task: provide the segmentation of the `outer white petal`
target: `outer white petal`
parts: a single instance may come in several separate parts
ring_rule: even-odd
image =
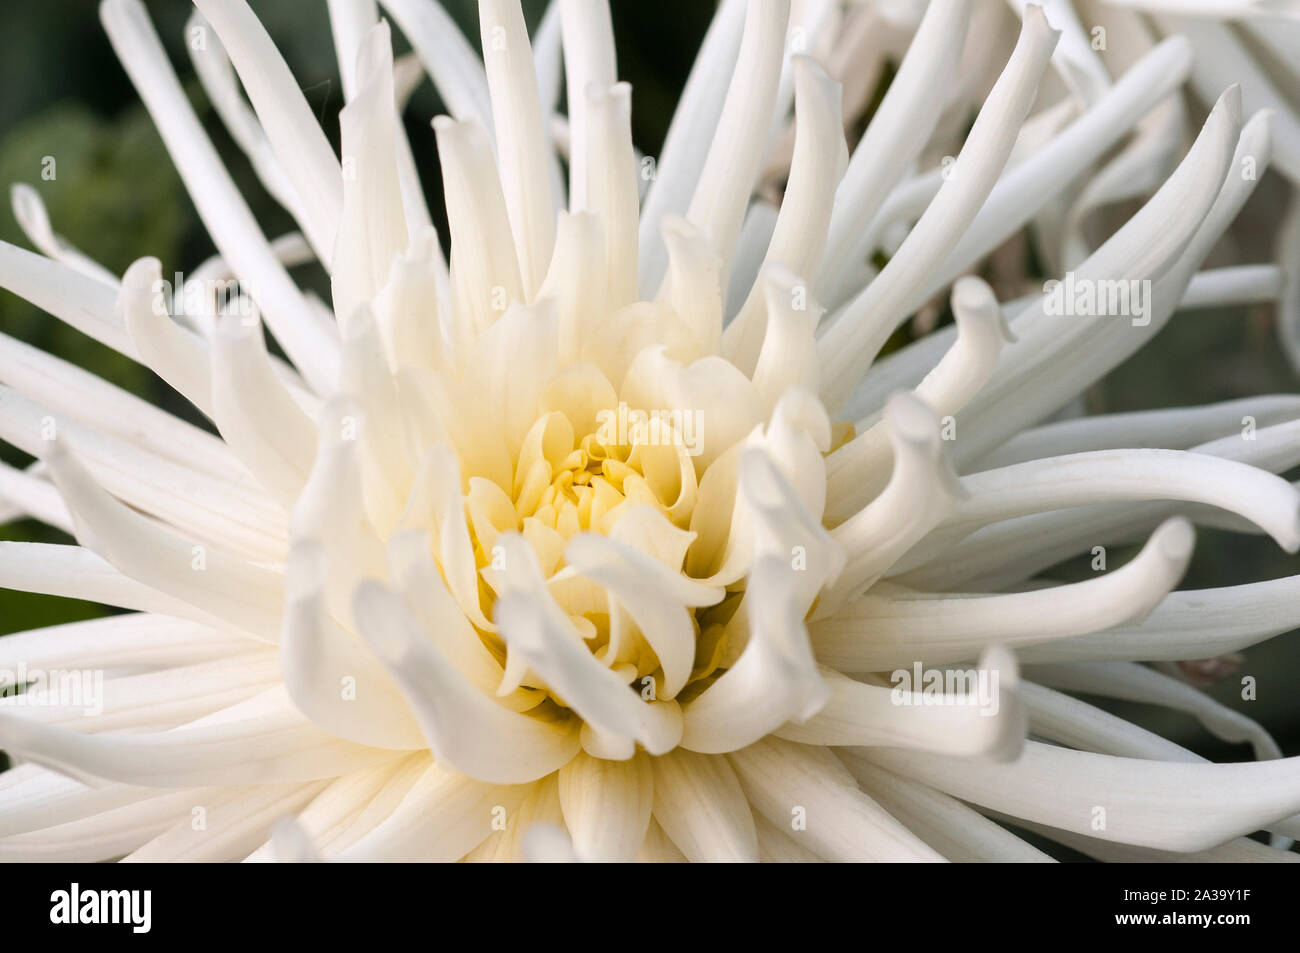
[[[847,672],[885,671],[920,660],[934,666],[975,657],[986,645],[1032,646],[1103,629],[1145,617],[1174,589],[1185,570],[1192,552],[1193,533],[1187,521],[1178,519],[1164,523],[1136,558],[1102,577],[1067,585],[1006,594],[948,594],[931,596],[910,590],[874,590],[810,628],[815,652],[821,662]]]
[[[672,841],[692,862],[756,862],[759,856],[759,847],[752,814],[735,773],[725,758],[702,755],[680,748],[652,761],[654,776],[654,816]]]
[[[1051,857],[955,799],[934,789],[889,772],[864,759],[856,751],[844,750],[836,753],[867,794],[879,803],[910,830],[954,863],[990,862],[1043,863],[1054,862]]]
[[[821,857],[835,861],[940,861],[944,859],[861,791],[854,780],[830,751],[770,738],[728,755],[753,810]]]
[[[643,752],[626,761],[606,761],[581,753],[559,771],[559,796],[566,826],[573,836],[574,848],[581,857],[604,861],[632,860],[643,843],[650,822],[654,795],[654,776],[649,758]]]
[[[939,788],[963,800],[1062,829],[1120,842],[1181,852],[1208,849],[1295,813],[1300,806],[1300,758],[1235,764],[1181,763],[1139,760],[1063,749],[1029,740],[1019,761],[1008,765],[961,762],[920,753],[886,749],[863,749],[864,756],[890,770]],[[1106,829],[1094,829],[1093,822],[1098,807],[1105,809]]]
[[[503,784],[521,784],[546,776],[569,761],[578,751],[577,726],[573,719],[532,716],[511,711],[464,679],[431,640],[410,611],[387,589],[372,581],[363,583],[356,592],[356,616],[363,635],[406,698],[433,753],[439,762],[480,780]]]

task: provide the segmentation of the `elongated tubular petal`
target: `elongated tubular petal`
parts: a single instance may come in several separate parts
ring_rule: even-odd
[[[643,752],[626,761],[600,760],[581,752],[559,771],[559,795],[565,823],[573,838],[574,848],[582,858],[606,862],[634,859],[646,836],[654,800],[654,775],[650,759]]]
[[[428,636],[414,616],[391,591],[373,581],[366,581],[356,590],[354,611],[362,634],[406,698],[433,753],[439,761],[479,780],[502,784],[522,784],[546,776],[569,761],[579,751],[577,724],[571,719],[550,721],[508,710],[467,682]]]
[[[1053,858],[946,794],[887,771],[863,758],[854,749],[841,749],[835,753],[858,783],[864,792],[925,842],[954,863],[1006,862],[1025,863],[1053,863]]]
[[[230,632],[180,618],[145,612],[133,612],[12,633],[0,645],[0,667],[12,669],[22,660],[29,666],[47,669],[80,667],[89,668],[133,668],[143,670],[161,667],[186,665],[260,651],[258,643]]]
[[[188,278],[178,290],[199,297],[198,307],[188,310],[183,317],[196,330],[205,336],[211,336],[219,302],[218,294],[230,294],[236,276],[225,258],[218,252],[208,257],[188,273]],[[300,231],[289,231],[271,240],[269,246],[276,260],[287,268],[316,261],[315,254]],[[333,317],[316,296],[305,296],[306,304],[316,312],[324,323],[333,323]],[[300,386],[304,397],[314,398],[301,383],[298,373],[286,362],[281,361],[282,371]]]
[[[289,511],[301,493],[311,469],[318,440],[316,426],[290,394],[278,376],[269,357],[259,320],[250,322],[231,312],[220,319],[212,345],[212,416],[222,437],[280,504]]]
[[[957,414],[994,375],[1004,344],[1014,340],[1000,307],[990,288],[980,279],[968,275],[953,286],[951,301],[957,327],[957,340],[942,359],[916,387],[915,393],[940,419]],[[893,453],[888,426],[882,419],[827,458],[827,496],[837,504],[829,514],[834,520],[851,516],[852,507],[871,498],[888,480],[887,465],[891,462]]]
[[[114,306],[117,292],[114,285],[103,282],[61,262],[29,251],[6,242],[0,242],[0,286],[8,290],[99,342],[136,361],[142,360]]]
[[[968,802],[1057,828],[1119,842],[1176,851],[1205,850],[1294,814],[1300,806],[1300,759],[1224,764],[1148,761],[1069,750],[1027,740],[1021,759],[1011,764],[999,765],[939,758],[933,755],[890,749],[862,749],[863,756],[895,772],[920,781]],[[1093,829],[1097,807],[1105,808],[1106,828]]]
[[[844,672],[884,671],[919,660],[933,666],[973,658],[985,645],[1031,646],[1105,629],[1146,616],[1170,593],[1184,573],[1192,552],[1193,530],[1186,520],[1179,518],[1163,523],[1137,557],[1104,576],[1078,583],[1024,592],[990,595],[921,596],[907,591],[901,599],[871,592],[810,628],[815,653],[820,661]]]
[[[915,385],[935,365],[951,342],[956,330],[950,325],[929,334],[880,360],[858,386],[847,409],[853,417],[865,414],[879,407],[893,390]],[[1195,273],[1178,298],[1178,283],[1171,274],[1156,282],[1152,296],[1162,311],[1207,306],[1209,301],[1229,298],[1248,302],[1264,297],[1267,288],[1270,300],[1286,299],[1284,289],[1274,293],[1273,276],[1263,274],[1270,266],[1244,266],[1240,268],[1214,269]],[[1234,162],[1250,162],[1259,167],[1267,163],[1267,113],[1261,113],[1252,118],[1243,129]],[[1240,208],[1227,197],[1233,192],[1242,204],[1250,191],[1250,185],[1238,189],[1235,184],[1253,182],[1250,178],[1229,176],[1223,185],[1223,207],[1197,232],[1216,237]],[[1006,311],[1015,317],[1032,305],[1032,300],[1023,298],[1006,304]],[[1187,262],[1199,265],[1203,253],[1199,240],[1183,254]],[[1093,415],[1073,422],[1088,423],[1119,415]],[[1290,260],[1286,253],[1278,253],[1277,260]],[[1225,272],[1224,283],[1220,284],[1219,272]],[[1132,446],[1132,440],[1114,446]],[[1138,347],[1146,337],[1125,335],[1139,338]],[[968,458],[975,463],[978,452]]]
[[[606,247],[606,264],[609,274],[608,306],[611,311],[632,303],[637,297],[637,255],[639,203],[636,162],[631,135],[631,87],[624,82],[607,87],[589,87],[582,107],[587,117],[587,162],[584,174],[587,180],[585,206],[598,215],[603,228]],[[604,0],[595,5],[603,6]]]
[[[640,740],[654,753],[662,753],[655,744],[653,717],[640,697],[615,673],[595,659],[572,624],[546,590],[532,547],[518,533],[503,533],[497,542],[504,560],[507,588],[495,603],[495,619],[510,653],[516,653],[591,726],[612,736]],[[512,666],[507,660],[507,677]]]
[[[916,388],[917,395],[940,414],[955,413],[970,400],[993,375],[1003,344],[1015,341],[996,298],[986,283],[976,277],[965,277],[954,283],[951,301],[958,329],[957,343]]]
[[[996,378],[965,410],[958,426],[968,421],[977,425],[966,429],[957,453],[959,461],[978,458],[1013,434],[1045,418],[1125,358],[1163,326],[1181,298],[1188,280],[1254,189],[1256,178],[1232,173],[1246,164],[1264,164],[1269,153],[1268,115],[1258,114],[1239,130],[1240,94],[1236,86],[1225,91],[1180,165],[1151,200],[1073,273],[1077,281],[1153,279],[1149,312],[1140,328],[1105,315],[1067,320],[1045,314],[1048,295],[1012,320],[1017,341],[1004,352]]]
[[[850,160],[837,191],[817,287],[822,300],[837,302],[851,289],[843,287],[843,279],[853,273],[855,263],[865,252],[854,239],[871,219],[932,134],[940,116],[961,54],[970,17],[969,0],[938,0],[929,5],[896,74]]]
[[[454,20],[437,0],[382,0],[382,5],[397,23],[434,83],[450,114],[458,120],[476,119],[486,131],[492,128],[492,107],[483,63]]]
[[[449,862],[463,857],[491,834],[495,808],[502,808],[509,814],[522,802],[529,790],[528,786],[501,786],[479,781],[435,763],[427,767],[403,798],[376,826],[337,855],[336,859],[345,862],[370,862],[386,860]]]
[[[1178,306],[1179,311],[1213,309],[1234,305],[1272,302],[1278,299],[1285,285],[1286,275],[1278,265],[1265,264],[1209,269],[1198,272],[1193,276]]]
[[[900,669],[891,674],[892,688],[858,682],[824,668],[822,674],[830,689],[830,698],[819,712],[803,724],[782,726],[775,736],[800,743],[841,747],[856,745],[897,747],[924,750],[960,757],[979,757],[1001,762],[1013,761],[1018,755],[1025,736],[1025,715],[1017,693],[1019,677],[1014,657],[1003,647],[993,645],[982,654],[978,672],[958,673],[966,692],[925,697],[920,684],[909,687],[912,671]]]
[[[1295,575],[1268,581],[1215,589],[1187,590],[1172,593],[1143,621],[1058,642],[1025,648],[1022,657],[1035,663],[1100,660],[1176,660],[1210,658],[1228,654],[1300,627],[1300,577]]]
[[[387,671],[359,640],[340,626],[328,613],[324,589],[327,584],[327,556],[318,543],[299,539],[291,552],[287,579],[286,608],[279,646],[284,685],[299,710],[327,732],[355,743],[393,749],[421,749],[427,746],[417,723]]]
[[[829,750],[768,738],[728,756],[752,809],[798,842],[827,860],[856,862],[897,861],[942,862],[943,858],[859,790],[855,781]],[[807,828],[795,826],[802,819]]]
[[[774,565],[788,562],[795,571],[787,612],[803,620],[825,586],[834,582],[844,568],[845,555],[816,517],[819,500],[799,490],[789,477],[817,478],[815,465],[808,464],[808,456],[819,461],[818,446],[826,446],[790,424],[781,411],[798,404],[797,391],[791,391],[780,405],[767,434],[767,447],[756,443],[745,449],[740,459],[740,493],[731,527],[731,542],[737,543],[712,582],[725,584],[750,572],[761,559],[771,559]],[[721,664],[729,668],[747,647],[753,626],[748,589],[726,626],[725,648]],[[803,640],[787,644],[794,667],[802,672],[798,680],[811,687],[816,684]],[[758,611],[768,611],[761,596],[757,596]]]
[[[579,359],[586,343],[609,312],[607,305],[609,290],[605,258],[609,249],[601,219],[590,213],[572,214],[561,212],[557,224],[556,244],[548,274],[537,296],[538,301],[549,299],[554,302],[557,316],[557,343],[559,360],[567,364]]]
[[[903,310],[933,269],[958,242],[996,182],[1016,140],[1016,133],[1028,112],[1058,35],[1048,25],[1040,7],[1029,7],[1025,17],[1020,39],[995,87],[991,91],[944,184],[920,220],[877,279],[846,307],[820,340],[819,352],[823,361],[823,393],[830,408],[838,409],[852,392],[854,386],[904,314]]]
[[[1157,190],[1176,162],[1176,157],[1187,132],[1186,108],[1180,97],[1165,99],[1135,125],[1132,137],[1097,172],[1079,192],[1061,200],[1068,202],[1068,211],[1058,229],[1060,251],[1046,269],[1053,273],[1074,267],[1086,259],[1093,247],[1083,233],[1084,223],[1098,210],[1123,201],[1142,201]]]
[[[617,83],[616,54],[608,0],[564,0],[557,4],[562,19],[565,80],[567,90],[570,137],[570,211],[598,210],[591,202],[593,177],[600,175],[592,161],[593,154],[587,138],[592,135],[588,107],[590,86],[603,90]]]
[[[1172,499],[1210,504],[1238,514],[1264,529],[1289,553],[1300,549],[1300,494],[1290,483],[1261,469],[1199,453],[1167,450],[1125,450],[1074,454],[1025,463],[965,476],[960,482],[970,496],[957,504],[943,527],[968,527],[1058,508],[1116,500]]]
[[[543,281],[553,248],[555,234],[554,207],[550,193],[540,99],[531,48],[519,0],[482,0],[479,5],[480,26],[498,150],[498,164],[525,296],[530,301]]]
[[[146,796],[71,820],[35,829],[30,829],[0,839],[0,862],[91,862],[112,860],[129,853],[190,813],[197,799],[215,794],[215,789],[168,792],[159,796]]]
[[[547,7],[533,35],[533,54],[543,120],[542,128],[552,206],[552,220],[567,208],[569,190],[557,149],[554,122],[563,79],[564,62],[562,12],[558,3]]]
[[[386,562],[383,547],[368,518],[365,506],[359,432],[365,425],[354,402],[344,397],[336,397],[327,405],[320,418],[319,446],[311,474],[294,508],[291,524],[293,539],[318,540],[327,554],[329,583],[325,586],[329,612],[349,631],[356,631],[351,614],[353,589],[364,578],[384,578]]]
[[[73,821],[107,812],[119,807],[151,799],[162,793],[201,797],[209,792],[203,789],[175,792],[164,792],[109,782],[90,786],[49,769],[32,763],[14,766],[5,772],[4,800],[0,810],[0,838],[8,838],[15,834],[55,827]]]
[[[54,231],[45,205],[36,189],[24,183],[14,183],[11,187],[11,204],[15,219],[29,240],[34,245],[46,256],[57,261],[79,273],[111,286],[119,284],[117,276],[78,250],[63,237]]]
[[[191,108],[140,0],[104,0],[100,7],[102,20],[115,50],[146,105],[217,249],[248,288],[289,357],[317,392],[327,393],[333,388],[337,365],[337,344],[310,311],[305,300],[273,253]],[[290,139],[289,159],[293,159],[292,145],[300,137],[296,126],[280,133]],[[242,11],[255,21],[251,31],[270,45],[263,30],[241,2]],[[242,15],[234,5],[219,11],[224,20]],[[309,111],[307,117],[327,151],[329,147]],[[260,40],[249,36],[240,39],[241,51]],[[275,61],[284,66],[272,46]],[[269,77],[266,82],[273,85],[279,81]],[[271,96],[283,92],[277,86]]]
[[[247,633],[223,619],[215,618],[183,601],[153,589],[123,574],[100,556],[88,549],[70,545],[0,541],[0,585],[7,589],[86,600],[127,609],[160,613],[206,624],[247,637]]]
[[[318,251],[332,251],[341,216],[343,185],[339,162],[290,70],[266,30],[244,0],[195,0],[195,6],[218,34],[243,85],[281,167],[295,170],[289,181],[299,199],[296,210],[302,215],[301,225]],[[330,258],[321,259],[328,269]]]
[[[44,457],[55,442],[71,439],[96,477],[106,488],[134,507],[157,516],[203,539],[260,559],[275,560],[284,552],[283,515],[256,486],[231,482],[187,468],[143,450],[131,442],[104,435],[94,428],[80,426],[75,420],[56,416],[0,385],[0,437],[33,456]]]
[[[752,378],[766,414],[770,415],[790,387],[800,387],[812,393],[817,391],[819,372],[815,333],[823,308],[808,298],[809,290],[801,278],[780,264],[766,265],[759,282],[764,296],[765,329]]]
[[[1062,33],[1062,40],[1053,56],[1053,67],[1073,96],[1088,104],[1095,102],[1111,84],[1111,78],[1102,60],[1094,49],[1089,34],[1085,32],[1077,14],[1069,0],[1046,0],[1042,5],[1049,19]],[[1011,0],[1011,6],[1020,17],[1024,16],[1028,0]]]
[[[279,687],[231,709],[228,720],[209,723],[203,722],[166,732],[124,735],[89,735],[54,726],[41,725],[9,713],[0,713],[0,740],[6,750],[79,778],[92,777],[151,787],[189,787],[198,784],[230,785],[306,781],[327,778],[392,759],[398,752],[360,746],[329,736],[300,715]]]
[[[1195,54],[1190,83],[1198,98],[1207,103],[1213,102],[1222,88],[1233,83],[1241,83],[1245,109],[1250,113],[1264,108],[1273,112],[1274,162],[1279,172],[1294,184],[1300,181],[1300,120],[1288,92],[1278,88],[1228,25],[1194,17],[1157,15],[1154,20],[1163,31],[1184,34],[1191,42]]]
[[[694,666],[695,630],[688,609],[717,604],[725,594],[722,589],[695,583],[651,556],[607,537],[584,533],[574,537],[565,549],[565,559],[569,565],[604,588],[624,606],[663,666],[664,682],[658,697],[671,700],[681,691]]]
[[[1077,175],[1103,156],[1142,116],[1184,82],[1192,63],[1192,50],[1184,38],[1175,36],[1164,41],[1128,70],[1117,81],[1093,106],[1050,142],[1007,173],[995,186],[987,201],[961,239],[909,303],[914,308],[1025,225],[1044,204],[1065,190]]]
[[[655,793],[653,815],[676,846],[692,862],[758,862],[759,850],[754,820],[736,775],[725,758],[702,755],[680,748],[652,760]]]
[[[357,68],[357,53],[366,36],[378,20],[377,0],[327,0],[327,8],[345,102],[350,102],[356,94],[358,87]]]
[[[485,695],[493,694],[502,683],[503,667],[487,648],[476,630],[456,603],[433,557],[434,550],[428,533],[410,529],[398,531],[389,541],[387,547],[390,574],[395,591],[399,593],[438,649],[466,682]],[[522,691],[513,696],[497,697],[496,702],[514,710],[523,711],[540,704],[541,692]]]
[[[1276,742],[1257,722],[1224,705],[1190,685],[1145,666],[1129,662],[1094,662],[1065,665],[1035,665],[1028,674],[1038,683],[1070,692],[1099,695],[1166,707],[1192,715],[1213,735],[1231,743],[1249,743],[1260,760],[1280,758],[1282,753]]]
[[[279,574],[252,564],[223,551],[194,545],[190,540],[132,510],[100,488],[60,442],[55,442],[46,457],[52,476],[75,518],[79,536],[125,574],[232,624],[265,641],[277,640],[282,602],[282,581]]]
[[[445,372],[451,367],[451,339],[443,333],[443,322],[451,322],[448,278],[436,231],[430,226],[413,235],[406,253],[394,262],[382,294],[372,303],[390,369],[400,374],[403,367],[412,366],[428,372]]]
[[[247,157],[256,175],[269,194],[299,222],[303,218],[298,211],[301,200],[252,108],[248,104],[226,50],[199,11],[193,10],[185,28],[185,35],[192,40],[185,44],[191,61],[208,99],[228,133]],[[309,254],[327,263],[330,248],[312,249],[308,241]],[[196,37],[202,37],[202,42],[192,42]]]
[[[0,463],[0,497],[27,515],[70,534],[74,532],[71,516],[54,486],[48,482],[32,475],[31,470],[21,470]]]
[[[359,438],[363,496],[366,512],[379,537],[386,538],[396,525],[409,492],[414,469],[402,420],[396,382],[388,365],[380,332],[370,307],[364,304],[353,315],[344,333],[343,358],[340,375],[340,392],[353,400],[361,415],[355,437]]]
[[[1167,851],[1116,843],[1014,818],[989,811],[990,815],[1064,845],[1085,855],[1106,863],[1168,864],[1175,863],[1201,864],[1214,863],[1300,863],[1300,857],[1291,851],[1276,849],[1245,837],[1234,839],[1207,850],[1187,852]]]
[[[1100,544],[1133,542],[1162,519],[1177,514],[1200,518],[1196,504],[1153,502],[1099,504],[1025,516],[984,526],[957,543],[933,548],[927,540],[899,563],[893,581],[916,588],[929,590],[967,588],[991,590],[1013,586],[1047,567]],[[1272,472],[1282,472],[1300,464],[1300,420],[1264,427],[1254,432],[1255,439],[1247,440],[1238,434],[1192,447],[1192,453],[1211,456]],[[1247,520],[1215,510],[1221,517],[1239,521],[1233,531],[1255,531]],[[964,564],[972,552],[980,552],[983,568]]]
[[[764,258],[765,265],[779,265],[800,276],[815,276],[820,263],[836,195],[835,189],[848,161],[842,126],[840,88],[811,57],[793,57],[796,90],[796,140],[789,178],[776,224]],[[724,335],[725,353],[741,368],[747,370],[756,364],[764,337],[764,315],[765,289],[756,283]]]
[[[334,308],[345,337],[357,307],[370,302],[387,282],[393,262],[408,248],[408,233],[398,172],[398,119],[394,97],[391,41],[386,21],[370,29],[357,56],[358,90],[340,113],[341,147],[348,174],[343,179],[340,224],[332,255],[332,284]]]
[[[246,788],[226,789],[203,804],[205,828],[199,836],[192,827],[193,817],[183,817],[163,832],[122,859],[125,863],[230,862],[242,859],[255,847],[266,839],[277,819],[294,814],[325,789],[328,782],[322,780],[307,784],[268,785]]]
[[[659,297],[671,307],[682,326],[686,340],[679,346],[670,348],[673,358],[686,362],[718,354],[723,326],[722,261],[706,234],[689,221],[675,216],[664,216],[662,227],[664,242],[668,249],[669,264]]]
[[[276,685],[279,680],[279,668],[274,652],[264,651],[162,670],[135,674],[103,676],[80,674],[81,698],[72,693],[67,675],[50,673],[45,679],[37,679],[20,695],[5,699],[0,706],[19,709],[24,717],[34,722],[63,726],[91,733],[114,731],[159,731],[169,729],[244,701]],[[83,662],[72,673],[88,672]]]
[[[792,152],[791,134],[797,135],[797,130],[791,130],[791,108],[796,96],[796,60],[806,55],[805,51],[812,49],[824,54],[826,71],[837,76],[840,72],[836,57],[837,51],[832,48],[830,34],[841,27],[843,16],[838,4],[831,0],[815,0],[811,3],[792,5],[791,14],[787,29],[786,49],[782,64],[775,108],[763,148],[766,175],[774,164],[778,165],[789,157]],[[845,149],[844,158],[846,164],[848,156]],[[853,86],[859,85],[855,76]]]
[[[733,255],[725,289],[726,319],[728,323],[734,321],[740,308],[748,299],[759,274],[779,217],[779,209],[760,193],[754,199],[746,213]]]
[[[314,841],[325,859],[332,859],[372,831],[394,810],[432,763],[432,756],[427,751],[406,754],[362,771],[382,773],[377,792],[369,795],[342,821],[334,828],[314,835]]]
[[[1158,735],[1073,697],[1035,683],[1024,683],[1021,690],[1029,714],[1030,730],[1038,738],[1082,750],[1130,758],[1192,763],[1210,763],[1206,759]],[[1172,692],[1180,694],[1183,707],[1202,711],[1221,720],[1215,726],[1238,740],[1255,740],[1257,756],[1263,759],[1281,757],[1275,743],[1256,723],[1223,708],[1190,686],[1174,682]],[[1153,698],[1137,697],[1134,701],[1159,703],[1170,700],[1171,687],[1159,681],[1165,676],[1140,666],[1124,666],[1141,671],[1131,674],[1118,670],[1117,687],[1126,698],[1141,694],[1142,688],[1153,689]],[[1300,831],[1300,817],[1293,816],[1268,825],[1270,831],[1292,835]],[[1095,687],[1096,677],[1104,666],[1085,666],[1077,679]],[[1097,694],[1111,694],[1110,689],[1101,689]],[[1109,678],[1110,672],[1101,672],[1103,678]]]
[[[1161,736],[1074,697],[1033,682],[1024,682],[1021,689],[1031,731],[1037,738],[1077,749],[1131,758],[1142,758],[1161,761],[1208,763],[1205,759]]]
[[[1053,422],[1022,432],[979,461],[973,469],[986,470],[1042,458],[1087,451],[1156,446],[1172,449],[1185,449],[1214,438],[1241,431],[1249,417],[1259,428],[1300,418],[1300,396],[1277,394],[1250,397],[1193,407],[1095,415]]]
[[[749,575],[746,600],[754,602],[748,614],[750,633],[740,658],[707,688],[683,707],[684,726],[681,747],[708,755],[730,752],[756,742],[788,720],[802,721],[813,715],[828,699],[828,690],[814,666],[796,590],[796,579],[787,557],[761,556]]]
[[[433,527],[427,529],[436,530],[438,560],[448,588],[465,616],[476,626],[487,631],[495,631],[496,625],[484,616],[479,594],[477,568],[464,510],[461,473],[455,454],[446,445],[433,445],[426,453],[416,477],[416,486],[428,489]]]
[[[133,264],[123,276],[118,305],[122,312],[124,323],[143,362],[207,416],[212,417],[212,392],[209,349],[203,339],[173,322],[167,311],[164,298],[159,292],[161,285],[161,267],[157,258],[143,258]]]
[[[832,531],[832,538],[847,550],[848,564],[833,586],[825,592],[814,618],[827,616],[875,581],[949,513],[965,493],[943,451],[937,420],[927,405],[914,395],[903,393],[892,396],[883,416],[893,447],[893,471],[886,487],[870,504]]]
[[[481,126],[472,121],[454,121],[445,117],[436,117],[434,122],[448,211],[452,259],[451,274],[454,308],[465,309],[465,317],[480,331],[494,322],[498,314],[492,304],[503,295],[502,308],[512,300],[522,300],[520,268],[515,249],[508,237],[511,233],[506,203],[493,164],[490,143]]]
[[[248,484],[251,476],[222,440],[176,417],[86,371],[6,335],[0,334],[0,380],[55,413],[88,423],[96,430],[107,435],[128,437],[131,443],[171,462],[185,464],[189,469],[221,477],[226,484]]]
[[[727,271],[762,160],[762,146],[774,108],[789,12],[789,0],[749,0],[740,51],[721,116],[685,217],[707,235]]]
[[[747,22],[747,0],[724,0],[714,16],[691,71],[669,127],[656,169],[645,194],[640,218],[638,247],[640,297],[648,300],[659,286],[667,264],[666,247],[662,240],[661,220],[666,214],[684,214],[690,201],[691,191],[698,180],[723,109],[726,82],[735,64],[742,39],[742,24]]]

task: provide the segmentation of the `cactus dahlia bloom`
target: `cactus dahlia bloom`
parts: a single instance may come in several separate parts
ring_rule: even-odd
[[[635,153],[604,2],[560,0],[530,42],[517,0],[481,0],[482,60],[432,1],[385,2],[452,113],[435,121],[450,236],[445,260],[397,113],[412,78],[373,2],[329,2],[347,102],[336,155],[276,49],[243,0],[199,0],[188,43],[211,103],[302,232],[269,241],[250,214],[196,118],[139,0],[104,0],[101,18],[220,252],[168,303],[151,258],[115,278],[53,234],[34,191],[15,192],[18,215],[41,253],[0,249],[0,284],[153,370],[212,421],[215,436],[9,337],[0,337],[0,435],[39,461],[2,475],[10,508],[73,531],[79,545],[2,544],[0,582],[9,587],[93,600],[133,612],[0,638],[0,661],[8,671],[96,671],[103,683],[92,712],[38,678],[0,709],[0,745],[18,764],[0,778],[0,857],[23,859],[337,859],[1048,860],[1005,824],[1108,858],[1286,859],[1293,855],[1244,836],[1265,829],[1282,842],[1300,829],[1300,770],[1256,723],[1143,662],[1214,658],[1300,625],[1297,577],[1225,589],[1176,592],[1199,522],[1265,532],[1290,552],[1300,546],[1300,494],[1276,474],[1300,463],[1300,400],[1270,396],[1205,407],[1042,423],[1158,331],[1184,302],[1246,295],[1236,269],[1197,272],[1269,161],[1269,115],[1243,116],[1235,88],[1220,96],[1193,142],[1135,215],[1069,265],[1072,288],[1146,286],[1121,317],[1094,302],[1061,312],[1050,293],[1002,303],[969,271],[1052,203],[1098,180],[1194,69],[1188,42],[1170,36],[1083,97],[1043,95],[1073,71],[1040,7],[1024,6],[1022,29],[951,162],[923,164],[951,96],[973,88],[962,58],[972,4],[935,0],[919,19],[896,76],[849,159],[837,82],[792,40],[829,23],[781,0],[725,0],[709,33],[657,164]],[[1253,743],[1259,761],[1216,765],[1068,693],[1135,698],[1191,713],[1222,738]],[[1142,538],[1136,558],[1084,582],[1055,586],[1034,577],[1067,556]],[[947,292],[956,324],[877,360],[894,330],[935,293]],[[791,110],[796,130],[779,210],[765,221],[751,197]],[[285,267],[310,256],[328,268],[332,307],[300,291]],[[554,118],[561,70],[567,85],[567,121]],[[267,351],[261,319],[286,358]],[[207,293],[233,275],[234,294]]]

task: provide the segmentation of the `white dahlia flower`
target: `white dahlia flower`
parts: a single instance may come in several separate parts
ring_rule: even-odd
[[[1186,38],[1138,39],[1122,67],[1082,60],[1080,25],[1025,4],[1015,46],[995,64],[962,55],[989,3],[888,4],[909,42],[850,159],[839,85],[816,59],[841,21],[838,3],[723,0],[658,157],[636,153],[604,0],[556,0],[531,41],[517,0],[480,0],[482,59],[433,0],[384,0],[452,114],[435,120],[450,240],[445,260],[398,113],[417,77],[370,0],[328,3],[346,98],[337,155],[278,51],[244,0],[199,0],[186,39],[206,94],[266,187],[302,229],[269,241],[232,184],[138,0],[104,0],[102,20],[220,254],[165,296],[156,259],[136,261],[120,281],[55,234],[34,189],[16,190],[15,208],[38,253],[0,247],[0,285],[154,371],[212,422],[213,434],[45,353],[0,335],[0,437],[39,460],[0,479],[10,509],[73,532],[79,545],[0,543],[0,584],[133,611],[0,638],[0,665],[19,685],[0,708],[0,745],[17,765],[0,777],[0,857],[15,859],[1049,860],[1011,827],[1105,858],[1295,859],[1283,847],[1300,829],[1300,769],[1255,722],[1150,663],[1220,657],[1300,625],[1300,576],[1224,589],[1174,591],[1193,551],[1193,522],[1269,534],[1288,552],[1300,548],[1300,493],[1278,474],[1300,463],[1300,398],[1276,395],[1179,410],[1047,420],[1158,332],[1180,307],[1251,300],[1282,280],[1273,264],[1198,271],[1270,160],[1270,114],[1243,115],[1239,90],[1224,89],[1189,147],[1165,129],[1157,150],[1147,133],[1200,67]],[[1003,304],[971,270],[1060,205],[1060,282]],[[1192,714],[1220,738],[1253,744],[1258,761],[1218,765],[1070,694],[1134,699]],[[1145,538],[1137,556],[1082,583],[1050,584],[1039,572],[1069,557]],[[949,298],[956,323],[878,360],[894,331],[937,293]],[[1092,248],[1081,217],[1125,188],[1146,204]],[[300,290],[285,267],[313,257],[331,274],[332,306]],[[789,112],[796,123],[776,209],[770,200]]]

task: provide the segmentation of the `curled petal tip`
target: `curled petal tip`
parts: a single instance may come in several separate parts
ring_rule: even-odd
[[[1176,517],[1165,522],[1157,529],[1154,538],[1162,553],[1171,561],[1185,563],[1191,558],[1195,542],[1195,531],[1190,521],[1182,517]]]

